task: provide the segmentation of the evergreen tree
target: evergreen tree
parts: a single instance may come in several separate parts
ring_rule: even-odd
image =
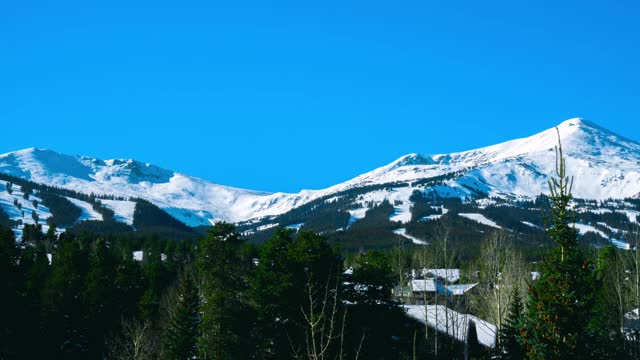
[[[391,359],[398,358],[401,353],[400,344],[397,340],[402,331],[405,324],[405,314],[391,298],[391,291],[395,282],[395,278],[389,257],[381,251],[371,251],[356,257],[353,274],[346,279],[345,297],[351,305],[347,309],[344,352],[353,358],[358,349],[361,358],[370,359]]]
[[[145,245],[142,268],[144,277],[146,283],[145,290],[140,301],[139,306],[140,316],[142,320],[150,320],[156,316],[159,306],[160,298],[162,291],[166,286],[168,282],[168,277],[163,264],[159,241],[157,238],[151,238]]]
[[[288,327],[290,320],[299,309],[299,305],[295,298],[296,287],[294,281],[294,265],[290,259],[290,255],[293,245],[293,230],[279,228],[274,231],[273,236],[264,244],[261,250],[258,264],[251,278],[251,297],[256,309],[257,325],[253,336],[257,341],[257,347],[256,351],[259,358],[272,359],[286,358],[290,351],[288,332]]]
[[[15,343],[15,331],[17,323],[15,316],[17,276],[16,266],[18,255],[18,248],[11,229],[0,226],[0,358],[10,358],[16,354]]]
[[[242,275],[243,267],[240,263],[238,252],[240,244],[239,236],[233,225],[219,221],[208,232],[208,236],[200,242],[198,255],[196,263],[201,283],[202,300],[201,317],[201,335],[199,339],[199,348],[200,356],[204,359],[214,359],[218,360],[246,358],[246,354],[250,349],[244,344],[248,336],[243,332],[247,330],[246,308],[242,302],[245,285]]]
[[[199,321],[199,297],[197,289],[189,273],[190,272],[186,272],[181,279],[177,295],[177,302],[171,314],[165,336],[164,351],[164,358],[171,360],[178,360],[193,359],[197,354],[197,342]]]
[[[520,339],[520,331],[524,324],[524,306],[519,287],[517,285],[512,289],[511,296],[511,302],[507,316],[500,330],[498,342],[498,358],[512,360],[523,359],[525,354]]]
[[[66,238],[59,242],[52,266],[51,275],[48,279],[44,295],[45,335],[49,348],[55,350],[54,357],[63,357],[68,359],[81,358],[87,358],[88,349],[88,329],[90,324],[87,320],[85,294],[85,277],[88,271],[88,255],[86,248],[81,248],[78,241],[73,238]]]
[[[552,223],[547,231],[551,239],[556,243],[557,247],[551,250],[543,262],[540,278],[530,289],[529,303],[527,307],[526,328],[523,334],[523,338],[529,357],[533,359],[566,359],[586,356],[585,352],[588,347],[589,332],[587,326],[591,318],[594,301],[594,273],[592,265],[577,246],[577,230],[570,225],[573,219],[570,204],[573,179],[566,175],[566,167],[561,145],[556,150],[556,176],[549,181]]]
[[[87,307],[87,314],[89,321],[92,325],[90,331],[89,346],[93,356],[97,356],[103,352],[103,346],[104,334],[115,326],[119,315],[114,310],[115,287],[114,283],[115,271],[115,262],[104,239],[100,238],[93,243],[92,250],[89,261],[89,271],[86,278],[85,292],[85,296]]]
[[[43,324],[42,315],[43,300],[42,302],[43,291],[50,273],[50,266],[48,257],[43,244],[35,246],[26,246],[20,255],[19,267],[20,283],[18,287],[18,292],[19,306],[15,310],[18,314],[20,321],[17,325],[18,341],[18,347],[23,358],[30,358],[32,359],[43,358],[47,356],[47,349],[42,346],[33,346],[33,344],[41,344],[45,343],[42,331]]]

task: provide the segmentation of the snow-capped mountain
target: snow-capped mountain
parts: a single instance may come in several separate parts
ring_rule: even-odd
[[[367,204],[379,202],[385,199],[396,204],[396,221],[408,221],[410,205],[409,197],[416,191],[433,192],[443,196],[464,197],[483,195],[507,198],[533,197],[547,192],[546,181],[554,172],[557,134],[555,127],[532,136],[474,150],[456,153],[433,155],[408,154],[391,163],[343,183],[321,190],[304,190],[297,194],[259,192],[220,185],[134,160],[102,160],[81,156],[62,155],[53,151],[33,148],[0,155],[0,172],[37,182],[75,190],[81,192],[143,198],[152,202],[188,225],[204,225],[220,219],[235,222],[281,214],[317,199],[328,198],[348,190],[372,186],[376,189],[364,193],[349,211],[355,219],[363,217]],[[640,144],[615,134],[590,122],[578,118],[568,120],[558,125],[569,173],[576,178],[573,193],[578,198],[596,199],[640,197]],[[435,184],[425,180],[439,178],[445,179]],[[390,184],[382,189],[374,185]]]

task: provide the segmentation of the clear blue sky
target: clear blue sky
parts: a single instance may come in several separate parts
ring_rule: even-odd
[[[428,1],[297,1],[36,1],[0,1],[0,154],[27,147],[43,147],[70,154],[80,154],[104,158],[134,158],[227,185],[269,191],[296,191],[302,188],[323,188],[356,176],[413,151],[426,154],[465,150],[535,133],[572,117],[582,117],[635,140],[640,140],[640,5],[638,1]]]

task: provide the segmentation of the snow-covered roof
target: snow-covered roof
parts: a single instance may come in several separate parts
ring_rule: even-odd
[[[414,292],[435,292],[436,290],[436,284],[434,279],[420,279],[416,280],[412,280],[410,284]]]
[[[143,251],[134,251],[132,255],[134,260],[137,261],[143,261]]]
[[[473,284],[468,284],[450,285],[446,286],[447,290],[453,295],[463,295],[477,285],[479,283],[475,283]]]
[[[639,315],[640,309],[638,308],[635,309],[629,312],[624,315],[624,318],[630,320],[639,320],[640,318],[640,313]]]
[[[438,277],[444,279],[448,282],[457,282],[460,278],[460,269],[429,269],[425,268],[419,271],[421,276],[426,277]],[[412,271],[414,278],[417,277],[416,270]]]
[[[463,314],[448,308],[442,305],[405,305],[404,308],[407,315],[421,323],[425,324],[441,333],[446,334],[461,342],[468,342],[469,326],[475,326],[478,343],[486,347],[494,347],[496,341],[497,327],[490,323],[470,314]]]

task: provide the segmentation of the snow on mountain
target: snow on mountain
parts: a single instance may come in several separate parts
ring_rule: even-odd
[[[379,202],[387,198],[396,208],[393,220],[404,222],[409,220],[410,197],[414,190],[437,193],[442,196],[454,196],[465,197],[480,193],[508,198],[531,197],[548,192],[546,179],[554,173],[557,134],[555,127],[532,136],[474,150],[429,156],[410,153],[389,164],[340,184],[321,190],[304,190],[295,194],[258,192],[220,185],[137,161],[120,159],[102,160],[88,157],[63,155],[50,150],[32,148],[0,155],[0,171],[34,181],[72,189],[82,192],[114,195],[120,197],[137,197],[149,200],[189,226],[206,225],[221,219],[234,222],[283,213],[316,199],[363,186],[396,183],[406,183],[403,188],[390,186],[362,198]],[[596,199],[635,197],[640,196],[640,144],[615,134],[590,122],[578,118],[565,121],[558,125],[569,173],[575,176],[574,197]],[[130,223],[134,206],[124,204],[106,204],[116,210],[116,215]],[[444,183],[433,186],[416,185],[417,181],[444,175],[452,175]],[[364,215],[367,203],[363,200],[359,209],[355,207],[352,213],[354,220]]]

